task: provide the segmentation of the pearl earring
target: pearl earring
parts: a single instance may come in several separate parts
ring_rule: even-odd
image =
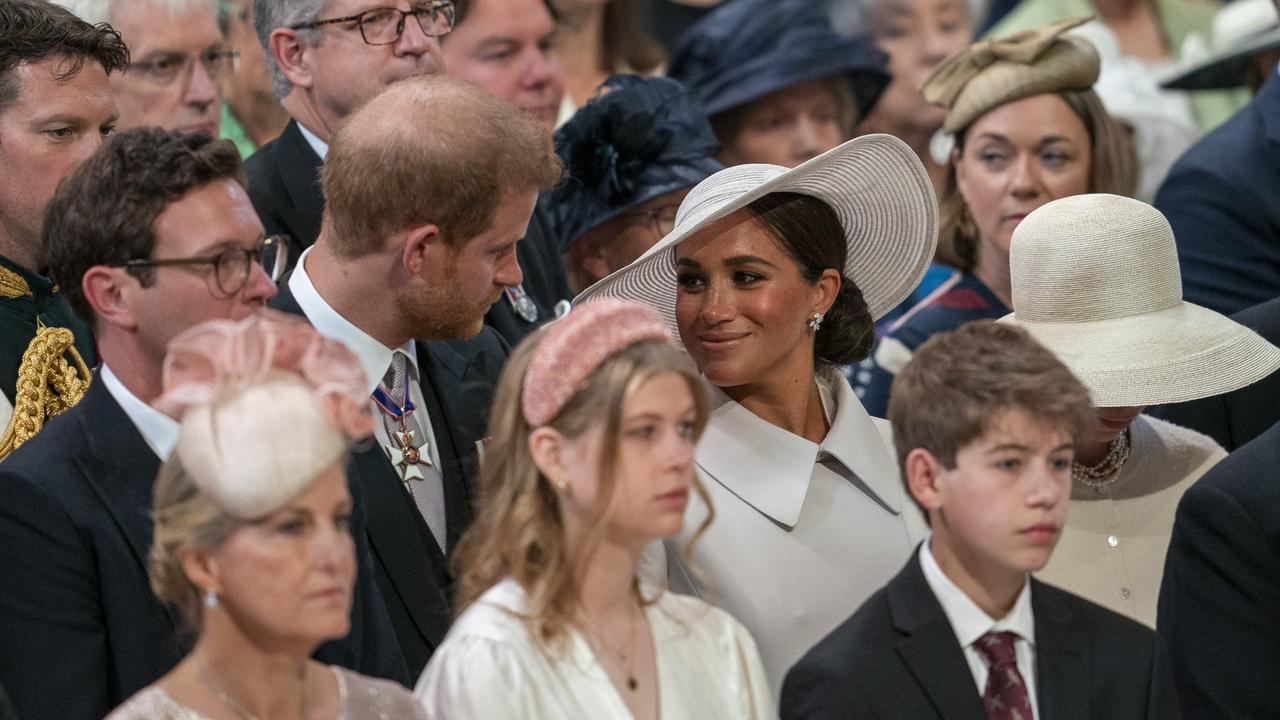
[[[819,330],[824,319],[824,313],[814,313],[813,317],[808,324],[810,329],[816,334]]]
[[[217,595],[213,589],[206,589],[203,600],[204,606],[208,609],[214,609],[217,605]]]

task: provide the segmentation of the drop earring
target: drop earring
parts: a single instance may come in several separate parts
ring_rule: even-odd
[[[824,319],[824,314],[815,312],[808,325],[812,332],[816,334],[819,330]]]
[[[214,590],[210,588],[205,591],[203,600],[204,606],[208,609],[212,609],[216,607],[218,602],[217,600],[217,596]]]

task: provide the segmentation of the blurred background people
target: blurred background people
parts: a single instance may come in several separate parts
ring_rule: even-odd
[[[770,686],[775,695],[788,668],[900,568],[923,533],[923,523],[905,496],[889,445],[836,368],[866,356],[872,342],[874,319],[899,303],[919,281],[933,255],[937,230],[936,209],[928,177],[908,146],[889,135],[857,137],[798,169],[757,165],[729,167],[697,185],[683,201],[675,229],[644,256],[578,295],[577,303],[600,297],[619,297],[651,303],[675,329],[711,389],[711,420],[695,457],[715,509],[715,521],[686,558],[680,555],[708,510],[699,500],[691,504],[685,530],[673,541],[668,573],[672,586],[711,599],[743,622],[759,643]]]
[[[709,117],[723,148],[718,158],[726,167],[746,163],[768,163],[790,168],[830,150],[851,137],[855,124],[870,112],[889,81],[884,56],[867,36],[851,40],[835,34],[820,3],[809,0],[732,0],[701,19],[685,33],[678,48],[672,53],[668,74],[691,89]]]
[[[564,74],[565,101],[557,125],[562,125],[575,109],[586,104],[601,84],[612,75],[623,74],[651,75],[660,72],[665,64],[666,51],[648,34],[643,0],[552,0],[558,17],[555,45]]]
[[[349,446],[373,432],[359,360],[350,350],[323,337],[301,320],[283,317],[214,321],[193,327],[172,339],[164,364],[163,393],[153,404],[179,420],[174,451],[155,478],[153,510],[155,526],[147,567],[151,588],[197,634],[193,647],[174,668],[107,716],[112,720],[176,720],[193,717],[280,717],[368,720],[421,717],[403,686],[309,659],[322,642],[343,638],[349,631],[357,562],[352,523],[354,508],[345,470]]]
[[[1207,135],[1177,161],[1157,194],[1154,205],[1167,217],[1174,230],[1187,300],[1227,314],[1280,297],[1280,204],[1275,201],[1280,195],[1280,78],[1274,65],[1252,101],[1221,127]]]
[[[237,54],[238,64],[235,70],[226,80],[224,90],[224,101],[221,111],[221,137],[232,140],[240,151],[242,158],[248,158],[257,148],[280,135],[289,121],[290,115],[273,94],[271,77],[267,69],[263,47],[258,41],[253,27],[250,0],[219,0],[219,20],[229,49]]]
[[[64,9],[43,0],[0,0],[0,168],[0,286],[0,459],[38,432],[46,420],[79,400],[89,380],[88,367],[96,363],[96,354],[90,327],[74,314],[52,279],[46,276],[48,261],[42,241],[45,208],[62,178],[93,153],[115,129],[118,113],[110,92],[109,75],[124,70],[130,54],[116,33],[91,26]]]
[[[686,29],[727,0],[644,0],[647,21],[650,35],[660,43],[668,53],[674,51]]]
[[[153,127],[184,132],[205,132],[215,136],[219,133],[223,83],[234,74],[238,56],[225,42],[219,25],[217,0],[59,0],[66,6],[89,23],[107,22],[120,34],[129,49],[131,57],[128,69],[110,82],[120,114],[119,128]]]
[[[982,41],[942,63],[922,88],[925,98],[948,109],[942,129],[953,138],[946,183],[939,202],[941,228],[936,261],[961,271],[891,326],[871,357],[848,373],[869,413],[883,418],[893,377],[929,335],[977,319],[996,319],[1010,312],[1009,248],[1014,229],[1029,212],[1056,198],[1096,191],[1130,194],[1134,169],[1124,136],[1092,88],[1099,74],[1099,58],[1090,43],[1065,32],[1080,21],[1067,21],[997,41]]]
[[[1053,201],[1032,212],[1015,230],[1010,257],[1013,281],[1013,314],[1009,317],[1062,359],[1089,389],[1098,420],[1089,440],[1078,443],[1072,470],[1072,504],[1057,551],[1038,577],[1154,628],[1159,587],[1176,506],[1185,491],[1226,453],[1208,436],[1140,414],[1147,405],[1196,399],[1244,387],[1280,369],[1280,350],[1249,329],[1217,313],[1183,301],[1174,238],[1167,221],[1152,206],[1116,195],[1088,194]]]
[[[1224,5],[1214,16],[1211,28],[1204,28],[1188,37],[1179,66],[1161,81],[1161,87],[1178,90],[1201,90],[1246,87],[1251,95],[1256,94],[1280,61],[1280,13],[1271,0],[1235,0]]]
[[[707,499],[694,467],[694,445],[707,423],[707,400],[694,366],[675,346],[664,318],[648,306],[609,299],[585,304],[524,342],[505,369],[495,403],[493,433],[479,495],[479,517],[459,548],[462,614],[418,683],[416,693],[431,718],[555,719],[570,717],[762,719],[777,716],[754,642],[743,626],[725,612],[693,598],[641,585],[636,568],[647,545],[680,532],[687,504],[694,495]]]
[[[472,83],[502,97],[536,119],[551,134],[561,110],[565,80],[553,44],[556,27],[550,0],[468,0],[466,12],[444,43],[444,57],[449,74]],[[561,262],[558,244],[547,211],[536,208],[526,233],[516,249],[525,280],[507,290],[487,319],[513,346],[538,326],[567,310],[570,294]]]
[[[547,200],[554,217],[564,264],[572,291],[577,292],[632,262],[673,229],[678,207],[691,188],[723,167],[714,158],[720,146],[693,94],[674,80],[623,75],[610,78],[601,88],[601,94],[582,107],[556,134],[557,151],[569,175],[551,194]]]

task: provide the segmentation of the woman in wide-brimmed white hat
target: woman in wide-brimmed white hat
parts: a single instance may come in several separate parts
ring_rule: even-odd
[[[870,135],[853,140],[793,169],[759,164],[737,166],[715,174],[694,188],[679,209],[674,230],[638,260],[586,290],[578,301],[609,295],[643,301],[662,311],[712,388],[712,415],[696,457],[716,509],[716,519],[691,554],[694,570],[674,552],[668,575],[700,594],[706,592],[743,622],[756,638],[775,693],[788,667],[901,568],[924,526],[904,496],[892,450],[881,437],[888,424],[871,419],[835,367],[863,358],[871,345],[874,319],[898,304],[918,282],[933,255],[937,224],[936,202],[926,172],[908,145],[887,135]],[[686,527],[696,527],[706,508],[694,504]]]
[[[1194,481],[1225,456],[1225,451],[1206,435],[1140,414],[1145,406],[1185,401],[1227,392],[1251,384],[1280,368],[1280,350],[1252,331],[1218,313],[1183,301],[1174,236],[1162,213],[1137,200],[1106,194],[1089,194],[1056,200],[1031,213],[1014,232],[1011,253],[1013,314],[1003,320],[1021,325],[1056,354],[1089,387],[1098,420],[1091,441],[1076,449],[1071,510],[1055,554],[1039,577],[1154,627],[1164,559],[1179,498]]]

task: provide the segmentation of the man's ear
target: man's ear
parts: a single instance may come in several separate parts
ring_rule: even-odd
[[[87,270],[82,279],[82,291],[93,310],[97,320],[130,331],[136,330],[138,323],[133,303],[138,293],[144,290],[138,280],[121,268],[114,268],[96,264]]]
[[[907,489],[918,504],[927,512],[941,510],[943,503],[942,490],[940,486],[941,476],[945,469],[936,457],[925,448],[915,448],[908,453],[904,465],[904,472]]]
[[[421,275],[424,268],[430,266],[441,267],[442,251],[447,250],[446,241],[439,227],[432,223],[414,227],[396,234],[394,242],[400,245],[401,261],[408,272],[415,276]]]
[[[282,72],[293,86],[309,89],[314,86],[314,77],[307,51],[309,47],[301,37],[301,31],[285,28],[278,28],[272,31],[268,39],[268,51]]]

